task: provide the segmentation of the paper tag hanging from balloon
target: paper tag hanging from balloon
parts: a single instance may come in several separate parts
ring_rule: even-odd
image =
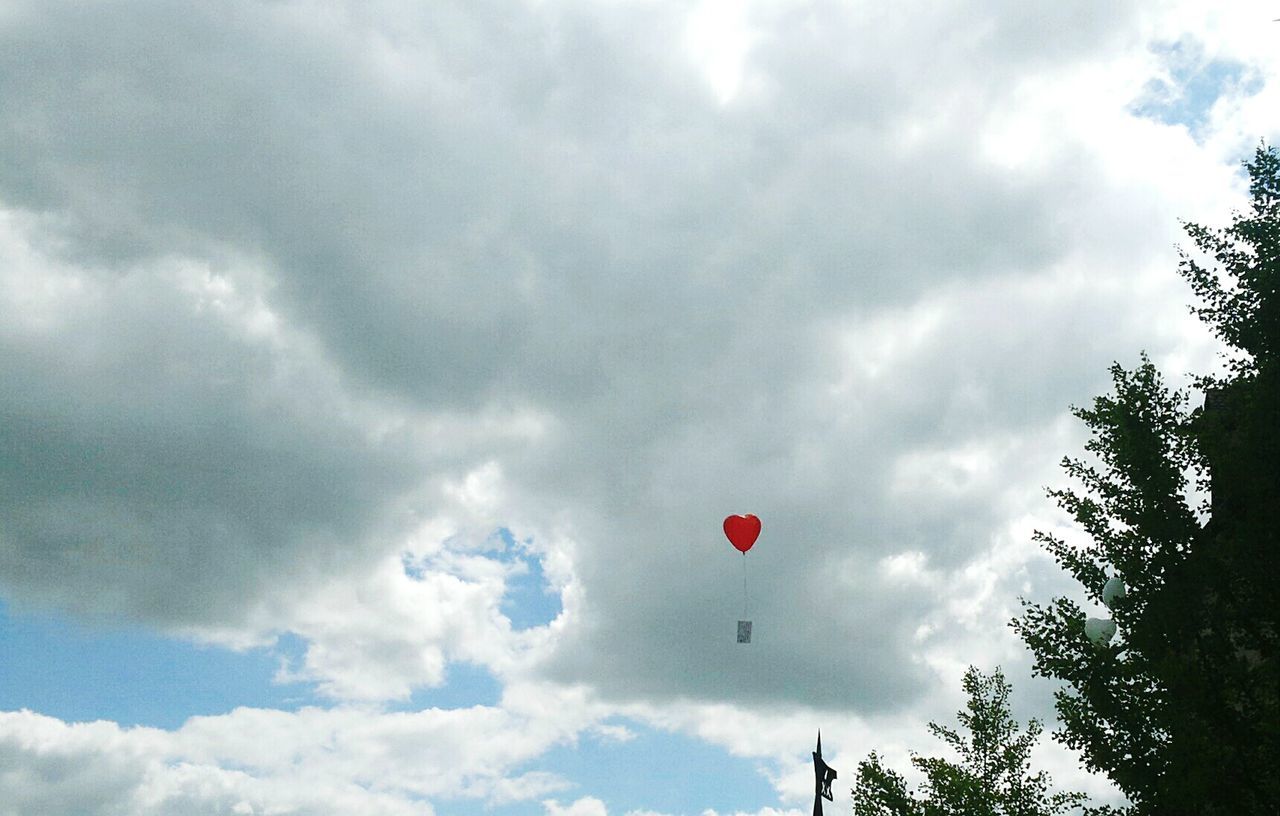
[[[751,643],[752,622],[748,620],[739,620],[737,623],[737,643]]]

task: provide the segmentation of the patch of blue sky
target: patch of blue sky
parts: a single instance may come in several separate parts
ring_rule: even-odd
[[[240,706],[293,710],[317,702],[306,684],[273,682],[282,657],[297,661],[305,646],[297,637],[284,636],[274,648],[238,652],[211,646],[202,646],[137,629],[93,629],[57,615],[17,612],[0,603],[0,710],[26,709],[72,722],[109,719],[124,726],[143,725],[174,730],[191,716],[224,714]]]
[[[1260,77],[1243,63],[1229,60],[1207,60],[1198,46],[1186,40],[1158,45],[1153,49],[1164,65],[1169,77],[1150,80],[1142,94],[1128,107],[1133,114],[1169,125],[1186,127],[1194,139],[1201,141],[1213,106],[1220,97],[1229,93],[1251,95],[1258,92],[1262,85]]]
[[[545,625],[559,615],[562,609],[560,595],[549,584],[542,569],[541,559],[532,553],[527,542],[517,542],[509,529],[501,528],[495,534],[501,541],[508,561],[523,563],[525,567],[523,571],[509,577],[501,608],[515,629],[526,629]]]
[[[562,610],[560,595],[549,586],[542,570],[540,558],[532,557],[523,559],[527,568],[524,572],[509,576],[505,593],[500,609],[511,622],[513,628],[518,630],[544,626],[556,618]]]
[[[575,782],[572,788],[555,795],[563,804],[583,796],[593,796],[605,802],[609,813],[625,813],[632,810],[646,810],[664,813],[699,813],[709,808],[725,814],[737,811],[754,812],[766,806],[780,807],[777,793],[764,775],[759,761],[734,756],[722,748],[688,736],[662,731],[628,721],[619,721],[636,736],[626,741],[586,736],[575,746],[559,746],[541,757],[526,770],[547,771]]]

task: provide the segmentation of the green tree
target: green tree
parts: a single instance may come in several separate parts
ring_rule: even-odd
[[[1068,457],[1062,466],[1085,489],[1048,491],[1090,537],[1078,546],[1039,532],[1036,536],[1096,603],[1109,572],[1121,575],[1129,590],[1111,611],[1121,634],[1117,642],[1099,647],[1084,637],[1084,610],[1070,599],[1054,598],[1047,607],[1024,602],[1024,614],[1011,623],[1034,654],[1036,673],[1063,681],[1055,702],[1062,728],[1053,736],[1080,752],[1087,768],[1107,774],[1130,799],[1132,814],[1280,814],[1280,710],[1277,706],[1280,614],[1280,299],[1280,155],[1262,145],[1246,167],[1250,174],[1251,214],[1236,214],[1229,229],[1184,225],[1199,251],[1218,264],[1210,270],[1184,252],[1179,269],[1203,304],[1193,309],[1233,351],[1225,378],[1199,377],[1194,386],[1205,391],[1205,407],[1188,412],[1189,394],[1167,389],[1146,355],[1134,372],[1113,365],[1114,395],[1096,398],[1092,409],[1072,409],[1092,432],[1085,449],[1096,456],[1096,465]],[[1190,474],[1211,497],[1193,507],[1187,495]]]
[[[884,766],[874,751],[858,767],[853,793],[855,816],[1048,816],[1068,811],[1084,801],[1083,793],[1049,793],[1050,777],[1042,771],[1031,776],[1029,755],[1043,728],[1039,721],[1032,719],[1023,733],[1010,713],[1008,701],[1011,688],[998,668],[988,677],[971,666],[964,676],[963,687],[969,698],[966,710],[956,714],[967,734],[930,722],[929,731],[949,745],[961,756],[960,765],[941,758],[924,758],[913,754],[911,761],[926,777],[918,796],[909,791],[904,777]]]

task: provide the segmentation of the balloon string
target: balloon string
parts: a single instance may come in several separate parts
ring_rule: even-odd
[[[744,597],[744,610],[743,614],[744,620],[747,616],[748,603],[747,586],[746,557],[745,550],[742,554],[743,556],[743,575]]]

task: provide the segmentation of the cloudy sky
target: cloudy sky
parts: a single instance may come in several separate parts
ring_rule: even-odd
[[[1006,624],[1024,598],[1077,592],[1030,538],[1034,528],[1074,534],[1042,490],[1065,483],[1056,464],[1086,438],[1067,410],[1107,391],[1111,361],[1133,366],[1144,348],[1175,384],[1214,365],[1217,347],[1187,311],[1191,293],[1176,273],[1179,218],[1221,225],[1245,199],[1240,160],[1280,136],[1280,6],[1270,2],[922,2],[522,0],[228,0],[221,2],[6,0],[0,17],[0,814],[496,814],[780,814],[809,812],[813,733],[840,774],[833,812],[847,812],[855,763],[873,748],[904,770],[909,750],[939,753],[924,723],[953,718],[965,667],[1003,668],[1014,683],[1015,714],[1052,719],[1051,692]],[[743,560],[720,533],[726,514],[756,513],[765,530],[745,561],[752,644],[733,642],[744,603]],[[1117,794],[1047,738],[1035,761],[1062,784],[1114,802]]]

